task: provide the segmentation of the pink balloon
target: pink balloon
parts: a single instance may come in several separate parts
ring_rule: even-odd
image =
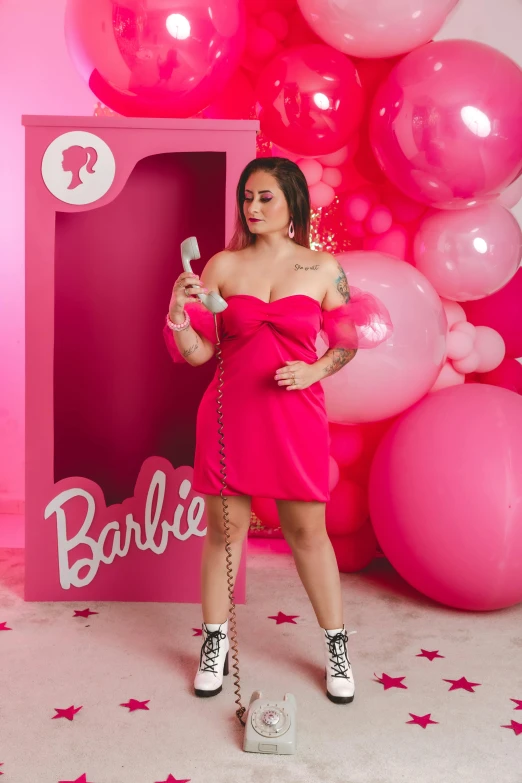
[[[324,44],[323,40],[312,30],[303,17],[299,9],[297,8],[288,16],[289,26],[289,32],[284,42],[286,48],[296,48],[311,43]]]
[[[262,61],[267,59],[273,55],[277,46],[277,39],[269,30],[254,24],[247,25],[247,33],[245,50],[245,54],[249,57]]]
[[[479,365],[480,359],[480,354],[474,348],[468,355],[461,359],[453,360],[453,366],[455,370],[463,374],[471,373],[476,371]]]
[[[366,237],[366,233],[365,231],[364,224],[356,221],[344,221],[344,228],[346,233],[350,238],[357,239]]]
[[[366,251],[374,251],[396,257],[404,261],[407,261],[407,251],[410,241],[407,229],[399,225],[394,225],[389,230],[384,233],[368,236],[364,239],[363,248]]]
[[[280,522],[276,502],[270,498],[252,498],[252,510],[265,527],[276,528],[280,526]]]
[[[335,189],[341,185],[342,179],[342,175],[340,169],[336,167],[324,167],[322,175],[322,181],[326,184]]]
[[[518,394],[522,395],[522,365],[515,359],[505,358],[497,368],[478,376],[479,382],[508,389]]]
[[[339,571],[343,573],[352,573],[362,570],[370,564],[377,554],[377,540],[371,523],[368,521],[360,528],[355,533],[341,536],[329,536],[336,556]]]
[[[500,365],[505,356],[505,344],[499,333],[489,327],[479,325],[476,329],[476,334],[474,348],[479,355],[480,359],[475,371],[479,373],[485,373],[493,370]]]
[[[253,89],[245,72],[240,67],[231,77],[216,100],[204,109],[201,113],[202,117],[206,119],[249,119],[251,109],[255,102],[255,97]]]
[[[243,3],[238,0],[192,0],[189,5],[185,0],[149,0],[145,3],[129,3],[122,0],[92,4],[92,0],[68,0],[65,17],[65,38],[71,58],[94,94],[107,106],[122,115],[136,117],[191,117],[217,98],[238,66],[245,44],[245,13]]]
[[[499,332],[504,340],[508,357],[517,358],[522,357],[522,269],[519,269],[511,280],[499,291],[483,299],[465,303],[464,307],[467,317],[473,324],[489,326]]]
[[[501,192],[498,198],[498,202],[508,209],[510,209],[517,205],[522,198],[522,175]]]
[[[329,461],[329,489],[331,493],[339,482],[340,472],[338,464],[332,456],[330,456]]]
[[[335,152],[321,156],[318,159],[321,164],[328,167],[336,167],[346,162],[353,153],[349,144],[345,145]]]
[[[449,332],[446,345],[448,358],[452,360],[459,360],[464,358],[470,354],[474,346],[474,339],[470,336],[458,330],[454,330]]]
[[[413,200],[408,197],[389,182],[387,181],[382,187],[382,201],[389,207],[395,222],[403,224],[418,220],[427,210],[426,205]]]
[[[476,327],[472,324],[465,320],[461,320],[463,321],[458,321],[452,325],[452,331],[460,332],[464,334],[469,335],[474,341],[476,336]],[[465,319],[465,313],[464,316]]]
[[[335,192],[331,186],[322,181],[309,187],[309,193],[311,205],[316,208],[321,207],[326,207],[332,202],[335,197]]]
[[[330,434],[331,438],[330,447],[330,454],[337,464],[343,466],[348,466],[352,464],[362,455],[364,446],[364,437],[361,428],[356,426],[346,426],[330,425]]]
[[[315,159],[300,159],[298,164],[305,177],[309,187],[320,182],[323,172],[323,166]]]
[[[324,45],[311,44],[293,49],[286,49],[270,61],[261,73],[257,83],[257,98],[262,108],[259,117],[261,128],[266,135],[277,144],[302,155],[322,155],[337,151],[345,144],[360,124],[363,114],[363,93],[354,65],[342,53]]]
[[[429,43],[407,54],[394,68],[377,92],[371,108],[370,135],[373,151],[384,173],[397,187],[413,199],[441,208],[462,208],[493,200],[520,172],[522,165],[522,70],[510,58],[493,48],[471,40],[442,40]]]
[[[351,221],[362,222],[366,218],[370,211],[372,204],[371,199],[363,193],[356,192],[349,195],[343,200],[342,205],[343,212]]]
[[[387,418],[403,411],[427,393],[433,384],[445,359],[445,348],[447,321],[441,301],[429,282],[412,266],[392,257],[377,253],[358,251],[340,254],[336,257],[345,270],[349,285],[353,285],[378,297],[389,311],[395,332],[388,340],[372,350],[359,350],[355,358],[340,371],[322,381],[325,394],[328,417],[330,421],[342,424],[376,421]]]
[[[522,232],[514,216],[500,204],[494,202],[467,210],[447,211],[433,210],[423,218],[414,240],[414,255],[416,266],[430,281],[441,297],[458,301],[467,301],[482,298],[502,288],[514,275],[519,265],[522,253]]]
[[[366,229],[373,234],[383,234],[391,228],[393,221],[392,215],[389,209],[383,205],[377,205],[370,212],[366,219]]]
[[[436,380],[430,390],[430,394],[437,390],[465,383],[466,378],[465,374],[458,372],[454,367],[451,361],[448,360],[444,363]]]
[[[393,566],[408,583],[425,595],[445,605],[468,610],[494,610],[510,606],[522,601],[522,441],[522,400],[518,395],[501,388],[475,383],[448,388],[429,395],[400,417],[380,442],[372,464],[369,493],[371,519],[381,547]]]
[[[418,0],[413,4],[408,0],[378,0],[371,2],[364,0],[352,0],[348,3],[337,0],[298,0],[298,4],[306,20],[319,36],[333,47],[347,54],[365,58],[384,58],[407,52],[429,41],[440,29],[450,11],[455,7],[457,0]]]
[[[344,535],[355,532],[364,524],[368,517],[368,509],[366,491],[356,483],[343,477],[331,492],[331,499],[325,505],[326,523],[326,528],[329,535]]]
[[[265,11],[259,18],[258,22],[261,27],[269,30],[274,37],[279,41],[283,41],[288,34],[289,26],[288,21],[283,14],[275,10]]]
[[[441,299],[446,315],[448,323],[448,328],[450,328],[459,321],[466,321],[466,316],[465,311],[461,305],[451,300],[447,300],[441,297]]]

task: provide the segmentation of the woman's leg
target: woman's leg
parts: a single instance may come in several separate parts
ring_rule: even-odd
[[[343,615],[342,596],[339,571],[335,554],[326,530],[325,521],[325,504],[319,502],[285,501],[277,500],[282,532],[292,551],[297,570],[314,610],[320,627],[324,629],[337,629],[343,627]]]
[[[201,587],[203,620],[204,624],[222,624],[228,619],[230,603],[228,589],[224,525],[222,500],[220,495],[205,495],[207,518],[207,531],[203,547],[201,573]],[[251,503],[251,496],[227,496],[228,512],[228,521],[233,577],[234,585],[240,562],[243,543],[250,525]]]

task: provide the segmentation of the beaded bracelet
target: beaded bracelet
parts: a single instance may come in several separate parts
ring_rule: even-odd
[[[166,322],[167,326],[173,331],[181,331],[187,329],[191,323],[189,314],[185,312],[186,317],[184,321],[180,324],[176,324],[172,322],[168,314],[167,313]]]

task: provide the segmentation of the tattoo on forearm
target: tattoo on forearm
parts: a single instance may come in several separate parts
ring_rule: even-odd
[[[325,377],[332,375],[338,371],[353,359],[357,352],[357,349],[351,349],[335,348],[328,351],[325,355],[330,359],[330,363],[328,365],[323,371]]]
[[[316,271],[319,269],[319,265],[308,266],[304,266],[304,267],[301,265],[296,263],[295,266],[295,270],[302,270],[307,271],[311,270]]]
[[[335,285],[338,291],[341,295],[343,299],[344,303],[346,303],[349,301],[350,297],[349,289],[347,279],[344,270],[338,262],[338,270],[339,274],[335,282]]]
[[[187,358],[189,356],[197,350],[199,343],[198,339],[196,339],[196,341],[191,347],[187,349],[182,352],[183,357]]]

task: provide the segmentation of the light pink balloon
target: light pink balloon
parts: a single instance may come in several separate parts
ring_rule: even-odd
[[[393,184],[413,199],[443,209],[464,208],[495,200],[503,189],[521,172],[522,163],[522,69],[511,59],[492,47],[472,40],[441,40],[429,43],[409,53],[399,61],[379,88],[372,104],[370,120],[370,140],[376,158],[383,172]]]
[[[453,362],[453,366],[455,370],[463,374],[475,372],[479,364],[480,360],[480,356],[478,352],[474,348],[467,356],[462,359],[454,360]]]
[[[362,222],[368,215],[372,205],[371,199],[366,195],[362,193],[356,192],[345,197],[342,203],[342,208],[343,212],[351,221]]]
[[[340,473],[339,467],[337,463],[331,455],[329,458],[329,489],[331,493],[335,487],[336,487],[339,481]]]
[[[298,162],[299,167],[305,176],[308,186],[310,187],[320,182],[323,172],[323,167],[316,159],[310,158],[312,159],[300,159]]]
[[[423,594],[445,605],[460,609],[484,611],[501,609],[522,601],[522,422],[522,399],[511,391],[474,382],[445,389],[427,396],[398,420],[382,438],[373,460],[369,485],[370,514],[379,543],[392,565],[407,582]]]
[[[407,260],[407,251],[409,244],[409,237],[407,229],[403,226],[399,225],[394,225],[387,232],[380,234],[376,234],[365,237],[362,248],[366,251],[374,251],[390,255],[405,261]]]
[[[479,362],[475,370],[477,373],[485,373],[493,370],[500,365],[505,356],[505,344],[500,334],[495,330],[486,326],[477,326],[476,331],[475,343],[474,347],[479,355]]]
[[[448,328],[450,328],[459,321],[466,321],[466,315],[463,307],[456,302],[442,298],[441,299],[446,315],[448,323]]]
[[[499,291],[486,298],[465,303],[464,308],[468,318],[473,324],[489,326],[500,333],[506,343],[506,355],[515,358],[522,357],[522,268],[520,268],[509,282]]]
[[[465,320],[454,322],[451,328],[453,332],[456,331],[470,336],[474,341],[476,334],[476,327],[471,323]]]
[[[366,229],[373,234],[383,234],[391,228],[393,221],[392,215],[389,209],[381,204],[376,206],[371,210],[366,219]]]
[[[318,157],[318,161],[324,166],[333,167],[339,166],[347,161],[353,154],[349,146],[350,145],[345,145],[335,152]]]
[[[342,424],[377,421],[396,415],[410,406],[428,392],[438,375],[444,361],[447,324],[445,313],[439,297],[427,279],[412,266],[384,254],[357,251],[340,254],[336,257],[345,270],[349,285],[353,285],[378,297],[389,310],[395,333],[388,340],[372,350],[359,350],[354,359],[340,371],[322,381],[325,392],[327,413],[330,421]]]
[[[454,367],[451,361],[448,360],[444,363],[436,380],[430,390],[430,394],[440,389],[447,388],[451,386],[459,385],[465,383],[465,374],[458,372]]]
[[[312,206],[317,207],[326,207],[332,202],[335,197],[335,192],[331,186],[321,181],[309,187],[309,193]]]
[[[457,0],[418,0],[414,3],[409,0],[353,0],[341,2],[337,0],[298,0],[298,4],[304,17],[312,29],[326,42],[335,48],[348,54],[364,58],[384,58],[407,52],[427,42],[439,31],[448,15],[456,5]]]
[[[519,265],[522,252],[522,232],[514,216],[499,203],[492,203],[470,209],[453,211],[431,211],[422,220],[414,241],[414,255],[416,266],[430,281],[441,297],[458,301],[466,301],[480,299],[493,293],[503,287],[514,275]]]
[[[340,169],[336,167],[324,167],[322,175],[322,181],[330,186],[335,189],[341,185],[342,181],[342,175]]]
[[[522,198],[522,176],[521,176],[503,190],[498,197],[498,202],[508,209],[512,209]]]
[[[470,354],[474,346],[474,339],[470,336],[458,330],[450,331],[447,337],[447,355],[450,360],[459,360],[464,358]]]

